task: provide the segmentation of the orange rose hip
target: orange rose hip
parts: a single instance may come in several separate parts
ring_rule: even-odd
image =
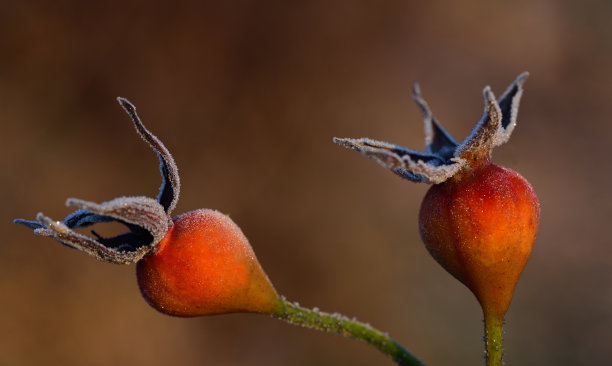
[[[516,125],[518,109],[527,73],[522,73],[497,100],[487,85],[483,92],[485,107],[483,116],[466,139],[459,143],[438,123],[420,92],[419,86],[415,84],[413,96],[421,110],[425,123],[425,152],[415,151],[395,144],[369,139],[335,138],[335,142],[365,155],[405,179],[432,184],[422,203],[419,216],[419,229],[427,250],[441,266],[469,288],[476,296],[482,307],[485,318],[486,354],[487,366],[497,366],[502,364],[502,327],[504,315],[508,309],[516,285],[530,254],[537,231],[540,213],[538,200],[530,184],[516,172],[490,163],[493,148],[508,141]]]
[[[272,313],[279,306],[279,297],[260,265],[247,239],[237,225],[227,216],[217,211],[206,209],[202,209],[183,214],[173,219],[173,224],[155,252],[148,255],[137,263],[137,273],[138,283],[143,296],[151,306],[164,313],[179,316],[195,316],[221,313],[242,312]]]
[[[512,170],[486,162],[473,170],[431,187],[423,200],[419,215],[419,227],[422,239],[431,255],[450,273],[469,288],[475,295],[481,304],[484,313],[492,316],[503,317],[509,307],[516,284],[530,255],[537,231],[539,220],[539,204],[533,188],[522,176]]]
[[[76,199],[67,199],[67,205],[78,208],[61,221],[56,221],[40,213],[35,220],[18,219],[14,221],[33,229],[35,234],[51,237],[69,247],[81,250],[101,261],[117,264],[137,263],[137,277],[139,286],[144,297],[151,306],[164,313],[179,316],[192,316],[233,312],[254,312],[271,314],[281,308],[282,302],[260,265],[247,239],[240,229],[228,216],[209,209],[199,209],[174,217],[170,216],[178,201],[180,192],[180,180],[174,159],[164,144],[145,127],[138,116],[135,107],[124,98],[117,98],[120,104],[128,114],[140,136],[149,144],[159,158],[162,181],[157,198],[143,197],[120,197],[100,204]],[[128,231],[112,237],[104,237],[92,230],[92,237],[74,230],[112,221],[124,225]]]

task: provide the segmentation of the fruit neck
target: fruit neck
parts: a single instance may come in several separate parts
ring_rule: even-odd
[[[448,180],[458,182],[462,180],[467,176],[474,173],[474,172],[486,167],[492,164],[490,157],[486,157],[475,158],[475,157],[468,158],[469,163],[460,171]]]
[[[491,160],[490,156],[487,155],[486,157],[480,157],[482,158],[472,160],[469,165],[471,168],[472,169],[477,169],[481,167],[486,166],[491,164]]]
[[[501,366],[503,363],[503,346],[502,342],[503,330],[503,316],[485,314],[485,354],[486,366]]]

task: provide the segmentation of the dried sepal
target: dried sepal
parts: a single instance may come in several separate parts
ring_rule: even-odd
[[[105,216],[93,213],[88,211],[84,209],[78,209],[67,216],[62,222],[67,225],[71,229],[87,227],[99,223],[109,222],[116,221],[111,217]]]
[[[39,212],[36,217],[37,221],[41,226],[34,229],[34,233],[37,235],[50,237],[67,246],[84,252],[100,261],[116,264],[126,264],[135,263],[147,254],[150,250],[149,246],[136,247],[126,244],[114,247],[108,246],[88,236],[76,232],[71,229],[64,223],[60,221],[55,221]]]
[[[163,207],[156,201],[147,197],[120,197],[104,203],[100,204],[77,199],[71,198],[66,201],[67,206],[79,208],[101,216],[105,216],[127,224],[131,224],[144,229],[152,236],[152,242],[156,244],[163,238],[168,230],[168,219]]]
[[[70,214],[62,221],[55,221],[40,213],[36,216],[37,221],[33,221],[18,219],[13,222],[25,225],[33,229],[35,234],[50,237],[69,247],[83,251],[101,261],[118,264],[135,263],[148,253],[156,248],[157,244],[162,240],[168,230],[168,220],[163,207],[156,201],[147,197],[122,197],[101,204],[75,199],[68,199],[66,205],[80,208]],[[94,238],[76,232],[72,229],[84,228],[101,222],[118,222],[126,225],[129,231],[112,237],[103,237],[93,231]]]
[[[501,127],[501,112],[498,103],[488,85],[483,91],[484,100],[485,104],[484,113],[481,119],[474,128],[472,132],[456,150],[455,155],[473,161],[489,157],[495,141]]]
[[[413,91],[413,98],[422,112],[425,126],[425,152],[414,151],[394,144],[369,139],[333,138],[335,143],[365,155],[402,177],[411,181],[438,184],[443,182],[452,177],[461,171],[473,166],[484,159],[489,159],[493,148],[502,144],[508,140],[516,124],[519,103],[523,92],[523,84],[529,74],[525,72],[518,77],[497,101],[488,85],[483,91],[485,102],[484,114],[467,138],[460,144],[448,133],[434,117],[427,102],[423,98],[418,84],[414,84]]]
[[[148,253],[155,250],[160,241],[164,238],[172,222],[170,213],[175,207],[179,197],[180,185],[178,170],[171,155],[162,142],[147,130],[140,120],[133,105],[124,98],[117,98],[120,104],[128,114],[140,136],[149,144],[159,157],[162,182],[157,200],[146,197],[121,197],[101,204],[75,199],[68,199],[66,205],[79,208],[60,221],[55,221],[42,214],[38,214],[35,220],[15,219],[14,223],[21,224],[34,230],[34,234],[51,237],[65,245],[83,251],[101,261],[119,264],[135,263]],[[125,225],[129,231],[110,237],[104,237],[92,230],[92,237],[79,233],[73,230],[105,222],[116,222]]]
[[[518,110],[523,91],[523,85],[529,75],[529,72],[524,72],[511,84],[498,100],[499,107],[502,115],[501,128],[496,138],[494,146],[498,146],[508,141],[516,125]]]
[[[385,142],[373,140],[366,138],[357,139],[343,138],[334,138],[333,141],[338,144],[356,151],[372,159],[402,177],[415,182],[432,183],[438,183],[447,179],[451,176],[457,173],[465,162],[462,159],[452,158],[449,165],[438,155],[431,153],[414,151],[403,147]]]
[[[454,139],[436,120],[423,96],[422,98],[420,87],[418,83],[414,83],[413,88],[413,99],[421,110],[424,122],[425,132],[425,140],[426,152],[436,154],[444,158],[449,160],[454,156],[454,152],[458,144]]]
[[[71,229],[87,227],[98,223],[116,221],[113,218],[105,216],[98,215],[82,209],[79,209],[69,214],[62,222],[66,226]],[[32,220],[18,219],[14,219],[14,223],[23,225],[32,229],[44,228],[44,226],[41,222]]]
[[[125,98],[119,97],[116,99],[126,112],[132,121],[138,133],[150,146],[157,153],[160,163],[160,172],[162,176],[162,181],[157,198],[158,202],[164,207],[167,214],[170,215],[178,201],[180,193],[180,180],[177,167],[172,156],[164,144],[145,127],[136,113],[136,107]]]

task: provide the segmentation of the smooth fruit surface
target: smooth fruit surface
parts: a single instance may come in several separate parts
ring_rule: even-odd
[[[481,165],[440,184],[434,185],[429,189],[422,203],[419,216],[419,224],[421,236],[429,252],[446,270],[463,283],[473,292],[479,301],[485,314],[502,318],[507,311],[516,285],[531,252],[537,231],[540,211],[538,200],[532,187],[525,179],[513,170],[492,164],[487,161]]]
[[[173,223],[166,236],[161,242],[156,252],[145,257],[137,263],[137,274],[139,286],[144,297],[151,306],[164,313],[177,316],[191,316],[235,312],[248,312],[273,313],[280,304],[278,295],[260,265],[247,239],[237,225],[227,216],[217,211],[202,209],[183,214],[173,219]]]

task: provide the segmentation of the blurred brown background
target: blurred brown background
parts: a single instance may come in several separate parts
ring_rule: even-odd
[[[608,222],[612,213],[610,160],[612,73],[612,3],[604,1],[476,2],[437,3],[402,1],[251,1],[175,3],[55,1],[0,1],[0,5],[0,175],[0,231],[0,365],[392,365],[376,351],[360,343],[283,324],[263,316],[238,314],[193,319],[174,319],[154,312],[139,296],[133,268],[104,264],[10,223],[14,217],[33,218],[39,210],[59,220],[71,210],[62,205],[68,196],[102,202],[121,195],[156,195],[159,182],[156,157],[138,137],[114,97],[123,95],[135,103],[145,123],[172,151],[181,171],[182,195],[176,213],[206,206],[230,213],[250,239],[260,261],[280,293],[304,305],[354,316],[386,331],[430,365],[482,365],[481,312],[473,296],[430,258],[419,238],[416,216],[426,186],[404,181],[365,158],[331,144],[332,136],[371,137],[423,149],[423,129],[420,113],[411,100],[411,83],[418,80],[435,114],[458,140],[466,136],[483,111],[481,89],[489,83],[498,96],[521,71],[531,71],[512,141],[496,150],[494,160],[518,171],[534,185],[542,205],[540,233],[506,319],[506,357],[509,365],[612,364],[612,255]]]

